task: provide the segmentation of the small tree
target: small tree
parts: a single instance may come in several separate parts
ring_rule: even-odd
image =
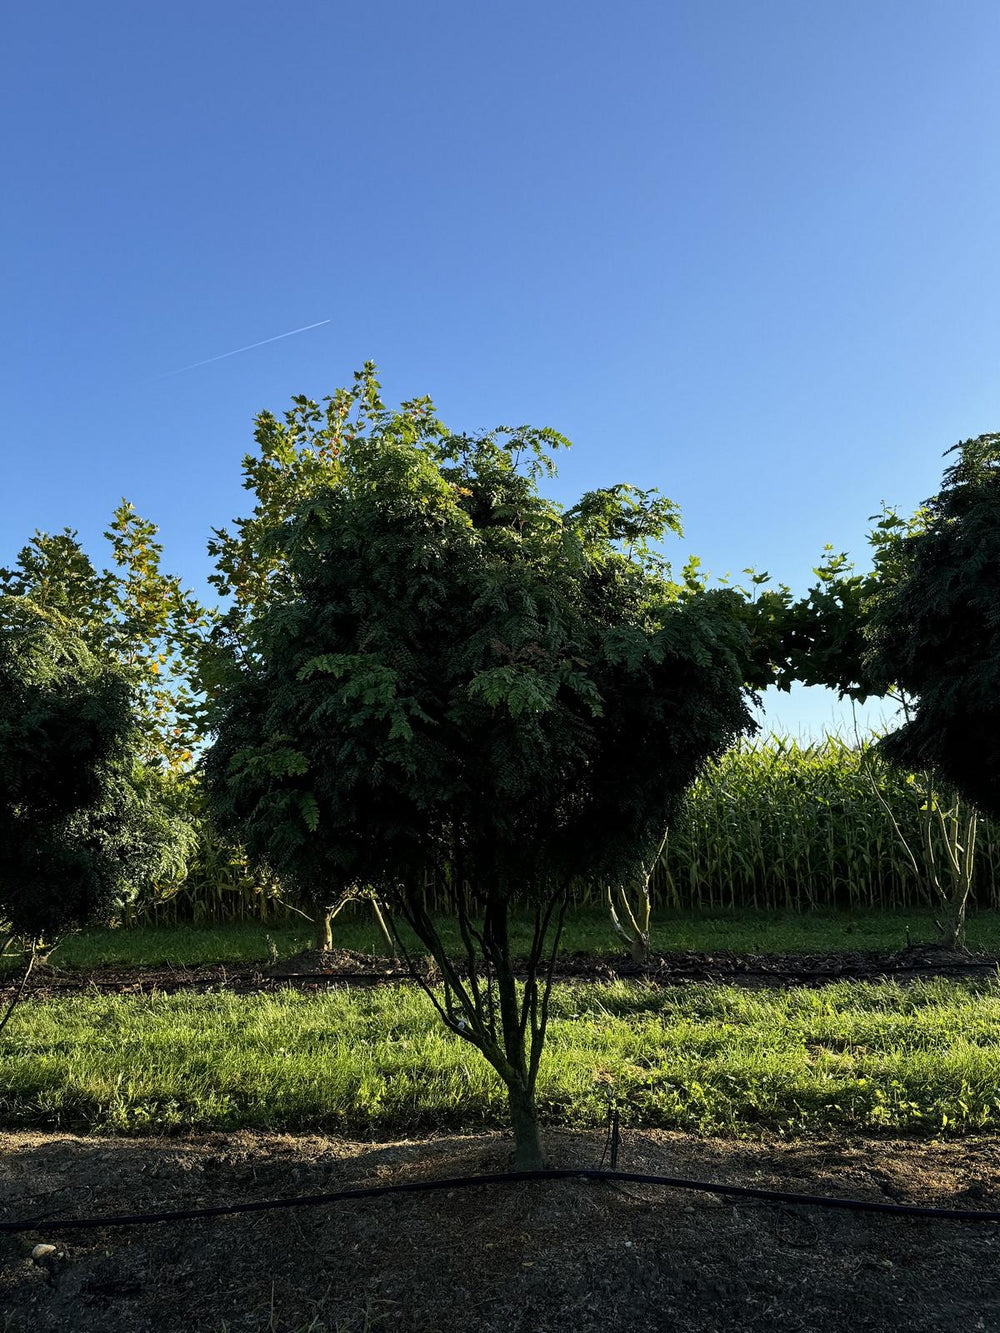
[[[220,677],[213,744],[204,768],[219,820],[240,837],[252,856],[316,903],[330,902],[357,885],[371,886],[388,911],[401,949],[405,922],[438,965],[441,987],[423,982],[448,1029],[480,1050],[506,1085],[519,1168],[542,1164],[534,1096],[566,895],[573,886],[628,882],[651,863],[674,805],[705,762],[753,727],[744,692],[746,638],[726,591],[681,599],[647,545],[677,523],[673,505],[623,487],[589,494],[567,513],[539,494],[538,478],[552,472],[551,449],[565,442],[552,432],[523,428],[474,439],[423,430],[426,401],[374,415],[367,433],[342,440],[327,485],[260,540],[280,552],[281,579],[260,615],[242,625]],[[461,963],[450,957],[423,899],[431,875],[446,885],[464,949]],[[519,983],[510,949],[509,912],[517,904],[533,913],[534,935]]]
[[[633,963],[644,968],[648,967],[650,959],[650,929],[652,906],[650,887],[654,872],[662,857],[667,843],[668,835],[666,831],[651,863],[644,868],[640,879],[637,883],[615,885],[613,889],[606,886],[606,900],[614,930],[628,946]]]
[[[1000,435],[991,434],[956,445],[958,461],[945,471],[941,492],[925,503],[921,527],[901,538],[899,576],[879,588],[873,600],[868,665],[873,674],[886,684],[895,683],[911,700],[905,720],[880,746],[891,761],[916,771],[929,770],[987,815],[1000,816],[1000,565]]]
[[[141,736],[132,686],[122,673],[97,660],[68,623],[55,613],[45,613],[24,598],[1,596],[0,601],[0,907],[0,918],[15,937],[50,943],[75,926],[108,917],[144,883],[175,871],[187,852],[188,827],[158,775],[138,762]]]
[[[905,774],[919,808],[920,838],[911,845],[883,795],[879,767],[860,742],[866,776],[930,901],[941,913],[938,924],[946,948],[963,947],[976,846],[977,814],[967,804],[970,793],[940,759],[942,712],[936,708],[931,728],[915,726],[921,710],[926,721],[932,715],[918,705],[918,690],[925,687],[927,669],[945,691],[952,687],[968,701],[947,664],[961,636],[960,587],[978,586],[982,616],[991,595],[969,546],[931,574],[940,535],[947,533],[946,545],[958,536],[944,493],[905,518],[886,506],[868,535],[873,567],[859,574],[847,556],[828,546],[816,573],[818,582],[798,601],[783,584],[743,608],[761,672],[757,684],[770,680],[785,690],[794,681],[837,689],[841,697],[860,702],[871,696],[890,698],[900,707],[904,722],[877,742],[877,752]],[[974,447],[980,463],[999,437],[985,437],[960,448]],[[970,545],[988,562],[991,557],[976,534]],[[967,730],[957,743],[961,758],[970,735]],[[987,530],[995,512],[979,514]],[[955,617],[947,633],[942,628],[942,610],[945,618]],[[959,482],[956,468],[945,477]],[[969,485],[967,467],[960,485]],[[755,577],[755,585],[766,581],[767,575]]]

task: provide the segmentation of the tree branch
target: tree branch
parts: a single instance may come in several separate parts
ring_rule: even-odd
[[[36,957],[36,945],[33,940],[28,961],[20,981],[0,1023],[0,1035],[7,1025],[18,1003],[21,999],[30,974],[34,965]]]

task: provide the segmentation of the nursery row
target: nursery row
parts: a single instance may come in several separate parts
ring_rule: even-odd
[[[711,766],[687,793],[652,881],[655,904],[685,911],[750,908],[774,911],[921,909],[931,905],[925,876],[915,870],[904,839],[920,864],[925,790],[920,782],[879,761],[870,747],[831,736],[812,745],[773,736],[767,743],[737,745]],[[204,830],[185,881],[164,901],[148,895],[130,908],[129,924],[254,921],[268,923],[295,920],[269,886],[251,874],[240,854]],[[1000,826],[984,818],[979,825],[972,897],[978,907],[1000,907]],[[577,906],[603,908],[594,892],[578,894]],[[448,911],[448,905],[431,887],[428,892],[432,910]]]

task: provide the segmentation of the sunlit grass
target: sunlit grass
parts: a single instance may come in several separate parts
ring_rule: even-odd
[[[591,1127],[602,1123],[611,1094],[622,1108],[624,1124],[735,1134],[881,1130],[929,1135],[1000,1127],[1000,988],[994,983],[933,982],[910,985],[845,983],[820,989],[750,991],[732,987],[560,986],[555,993],[550,1037],[539,1086],[539,1105],[547,1122]],[[0,1040],[0,1123],[131,1132],[240,1127],[328,1131],[367,1137],[435,1129],[468,1130],[505,1123],[506,1108],[499,1084],[477,1050],[443,1030],[424,995],[410,986],[367,991],[96,997],[23,1005]]]

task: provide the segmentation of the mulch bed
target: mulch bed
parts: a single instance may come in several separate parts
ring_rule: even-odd
[[[670,1189],[573,1181],[377,1199],[214,1220],[61,1234],[51,1226],[56,1217],[191,1206],[505,1169],[510,1143],[500,1134],[378,1144],[246,1133],[158,1139],[110,1139],[19,1133],[0,1135],[0,1216],[42,1218],[26,1235],[0,1235],[0,1326],[8,1333],[324,1333],[445,1333],[615,1333],[674,1330],[678,1333],[831,1333],[847,1328],[863,1333],[990,1333],[1000,1328],[1000,1268],[997,1227],[740,1202]],[[1000,1158],[995,1137],[939,1143],[875,1140],[732,1142],[660,1132],[626,1134],[623,1168],[819,1193],[989,1210],[1000,1208]],[[601,1153],[600,1135],[560,1130],[547,1136],[553,1166],[593,1165]],[[30,1256],[38,1243],[52,1243],[55,1251],[40,1260]]]
[[[757,987],[827,984],[834,981],[892,978],[904,981],[937,976],[964,977],[984,976],[1000,967],[997,956],[953,952],[931,946],[915,946],[891,953],[841,951],[821,954],[767,954],[676,952],[653,955],[647,969],[638,968],[627,956],[594,956],[581,953],[568,954],[558,962],[557,975],[562,979],[606,982],[618,979],[643,980],[667,986],[687,982],[715,982]],[[256,962],[192,966],[136,966],[114,965],[61,971],[56,965],[35,968],[27,996],[42,997],[76,993],[127,993],[225,990],[240,993],[272,991],[292,986],[311,989],[341,986],[368,986],[403,983],[412,980],[402,962],[344,950],[321,953],[311,950],[268,968]],[[11,993],[15,978],[8,976],[0,987],[0,998]]]

